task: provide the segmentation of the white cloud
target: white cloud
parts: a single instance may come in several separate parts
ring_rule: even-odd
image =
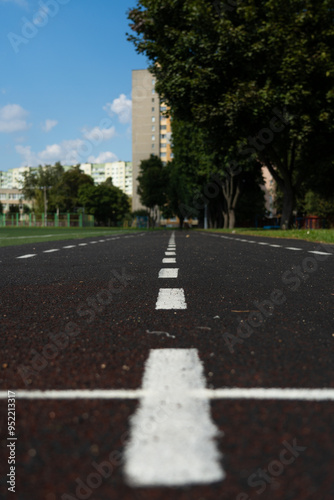
[[[131,99],[128,99],[125,94],[121,94],[118,98],[114,99],[112,103],[108,103],[102,108],[111,116],[116,113],[121,124],[131,123],[132,103]]]
[[[0,109],[0,132],[6,133],[10,133],[19,131],[26,130],[30,127],[27,123],[26,119],[29,113],[20,106],[16,104],[9,104]]]
[[[92,153],[93,151],[94,145],[91,141],[79,139],[63,141],[58,144],[47,145],[44,150],[37,152],[33,152],[30,146],[16,145],[16,150],[18,154],[22,156],[22,166],[35,166],[49,164],[53,165],[55,163],[59,161],[64,165],[72,165],[89,162],[94,163],[104,163],[118,160],[117,156],[113,153],[109,151],[105,152],[101,152],[98,156],[94,157]]]
[[[44,124],[42,126],[42,130],[47,133],[48,132],[52,130],[58,123],[58,120],[46,119]]]
[[[116,132],[116,131],[115,127],[106,128],[94,127],[93,129],[89,130],[84,129],[82,132],[84,137],[95,145],[97,145],[104,141],[110,140],[111,138],[115,136]]]
[[[97,157],[91,156],[88,157],[87,162],[92,163],[104,163],[118,161],[118,159],[116,155],[114,153],[107,151],[108,152],[103,152],[98,155]]]
[[[63,141],[58,144],[47,145],[45,149],[39,152],[35,152],[31,151],[31,146],[16,145],[16,151],[22,156],[24,165],[33,166],[48,164],[53,164],[59,161],[66,165],[69,164],[74,164],[84,162],[91,151],[92,146],[86,141],[80,139]]]

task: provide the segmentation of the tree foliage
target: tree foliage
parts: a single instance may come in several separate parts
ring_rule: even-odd
[[[137,191],[140,197],[141,204],[149,209],[150,218],[154,226],[157,220],[159,210],[163,210],[167,202],[167,189],[169,173],[167,167],[164,166],[160,158],[152,154],[149,159],[142,160],[140,164],[140,172],[138,178],[138,186]]]
[[[79,188],[78,197],[80,205],[84,207],[85,213],[92,214],[100,225],[117,226],[130,211],[130,205],[128,196],[110,182],[105,182],[97,186],[85,183]]]
[[[128,13],[133,33],[128,37],[135,45],[138,52],[146,54],[151,62],[150,69],[157,79],[157,90],[172,110],[174,116],[202,127],[208,131],[213,149],[220,160],[232,150],[235,162],[258,160],[258,166],[266,164],[284,195],[282,225],[289,226],[296,198],[302,184],[315,171],[332,170],[334,154],[333,142],[334,112],[334,0],[250,0],[236,1],[234,7],[225,8],[224,2],[204,0],[139,0],[136,7]]]

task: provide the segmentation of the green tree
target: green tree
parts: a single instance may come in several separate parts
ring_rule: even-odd
[[[119,189],[108,182],[95,186],[88,183],[83,184],[79,189],[78,199],[80,204],[85,207],[85,212],[94,216],[99,224],[107,226],[117,226],[130,211],[130,205],[128,196]]]
[[[78,165],[65,172],[64,172],[55,188],[56,194],[54,201],[61,210],[62,211],[73,211],[79,207],[79,191],[81,186],[85,185],[89,185],[93,186],[94,182],[93,178],[87,175],[80,170],[80,166]]]
[[[234,7],[224,8],[224,2],[201,0],[138,0],[137,7],[128,12],[134,34],[128,37],[135,45],[138,52],[146,54],[151,62],[151,70],[157,79],[156,89],[177,116],[204,127],[209,131],[216,152],[220,155],[231,147],[237,148],[239,155],[236,159],[258,160],[260,164],[266,164],[283,194],[282,227],[290,226],[292,213],[298,192],[304,180],[316,166],[318,170],[333,162],[333,152],[328,140],[333,131],[334,67],[333,21],[334,11],[334,0],[258,0],[237,1]],[[321,154],[317,160],[308,154],[315,149]],[[317,146],[320,134],[325,144],[323,150]]]
[[[58,205],[59,196],[58,187],[64,172],[63,166],[59,162],[54,165],[55,166],[47,165],[43,167],[41,166],[35,169],[31,169],[24,174],[24,179],[22,185],[22,190],[25,199],[34,200],[34,208],[37,212],[42,213],[46,210],[54,211],[56,206]]]
[[[140,196],[140,200],[142,204],[149,209],[150,218],[154,227],[158,218],[159,210],[163,210],[167,202],[167,197],[166,195],[167,191],[169,171],[167,167],[165,167],[159,157],[151,155],[149,159],[142,160],[140,164],[140,173],[137,179],[138,181],[138,186],[137,191]]]

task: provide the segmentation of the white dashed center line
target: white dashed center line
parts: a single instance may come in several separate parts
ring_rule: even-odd
[[[176,258],[164,258],[162,261],[162,263],[168,264],[169,263],[176,263]]]
[[[308,251],[308,253],[311,253],[321,255],[333,255],[332,253],[317,251]]]
[[[177,278],[179,269],[177,268],[164,268],[166,269],[161,269],[159,273],[159,278]]]
[[[51,249],[43,251],[43,253],[52,253],[57,252],[60,250],[58,249]]]
[[[17,259],[24,259],[31,258],[37,255],[38,254],[29,254],[25,255],[17,257]]]
[[[75,245],[70,245],[62,247],[64,249],[69,249],[74,248],[77,246]]]
[[[181,288],[160,288],[158,298],[156,304],[156,309],[187,309],[187,305],[185,299],[184,290]]]
[[[286,249],[294,251],[301,251],[302,249],[301,248],[293,247],[285,247]]]
[[[166,254],[164,255],[171,256],[173,255],[174,257],[176,254],[176,252],[172,251],[168,251],[164,253]]]
[[[220,465],[220,455],[215,440],[220,435],[211,418],[209,401],[205,399],[197,400],[189,396],[189,389],[205,389],[205,379],[203,373],[203,368],[196,349],[152,349],[146,363],[142,386],[144,391],[154,391],[142,398],[139,408],[130,420],[131,428],[129,442],[125,450],[125,473],[128,483],[132,486],[179,486],[191,484],[206,484],[223,480],[226,476]]]

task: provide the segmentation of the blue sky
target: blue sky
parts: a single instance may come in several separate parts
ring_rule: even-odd
[[[0,91],[0,171],[26,165],[51,164],[60,161],[65,165],[88,162],[102,162],[120,160],[131,161],[131,70],[147,68],[147,59],[137,54],[132,43],[126,41],[126,33],[129,29],[126,13],[128,9],[135,6],[136,0],[0,0],[0,58],[1,62]]]

